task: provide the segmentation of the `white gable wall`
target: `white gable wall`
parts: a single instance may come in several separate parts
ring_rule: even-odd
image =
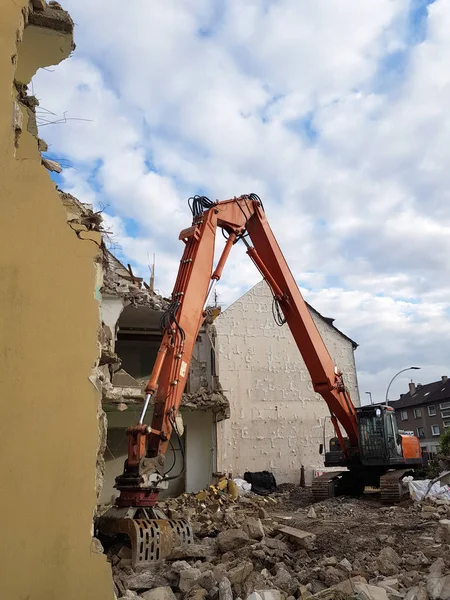
[[[322,397],[315,393],[306,367],[287,325],[278,328],[272,316],[272,294],[263,280],[222,313],[215,321],[218,335],[218,355],[220,359],[220,381],[231,406],[231,418],[221,423],[222,464],[218,468],[241,477],[246,470],[252,471],[271,470],[279,482],[299,482],[301,464],[305,466],[306,482],[310,483],[315,469],[323,469],[323,457],[318,454],[319,445],[323,440],[323,423],[329,411]],[[341,369],[355,405],[360,405],[352,343],[313,312],[312,316],[335,362]],[[332,425],[327,419],[327,439],[332,435]]]

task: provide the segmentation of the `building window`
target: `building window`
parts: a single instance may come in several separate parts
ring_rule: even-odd
[[[401,420],[404,421],[408,420],[408,411],[406,410],[402,410],[401,413]]]
[[[447,410],[441,410],[441,417],[444,418],[450,418],[450,409],[445,409]]]
[[[450,427],[450,420],[448,419],[446,420],[444,420],[443,423],[444,428],[446,429]]]
[[[438,425],[432,425],[431,429],[432,431],[432,435],[435,436],[439,436],[440,434],[440,430]]]
[[[417,430],[417,436],[420,438],[424,438],[425,436],[423,427],[418,427]]]
[[[436,416],[436,409],[435,405],[429,405],[428,408],[428,412],[429,416]]]
[[[442,410],[446,409],[450,409],[450,402],[445,402],[440,404],[440,409]]]
[[[416,419],[421,418],[421,409],[419,408],[414,408],[413,410],[415,420]]]

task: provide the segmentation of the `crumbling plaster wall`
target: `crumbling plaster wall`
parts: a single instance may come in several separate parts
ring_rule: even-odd
[[[34,42],[29,41],[23,10],[29,4],[24,0],[10,0],[2,3],[0,26],[0,172],[1,201],[0,302],[0,379],[3,401],[0,423],[2,491],[0,505],[2,543],[0,551],[0,597],[42,600],[51,598],[111,600],[113,596],[111,572],[104,555],[96,552],[92,539],[92,521],[96,498],[96,457],[99,441],[97,415],[100,396],[88,378],[98,355],[97,332],[99,325],[99,306],[94,294],[98,275],[99,234],[94,232],[81,241],[67,224],[65,209],[41,161],[37,140],[27,128],[27,109],[16,104],[15,71],[18,63],[28,79],[37,68],[55,64],[67,57],[72,47],[72,35],[49,29],[40,35],[30,29]],[[23,115],[22,128],[18,111]]]
[[[231,406],[231,418],[218,424],[221,428],[222,460],[219,470],[230,471],[235,475],[242,475],[247,471],[272,470],[279,482],[299,482],[301,465],[304,464],[307,484],[311,481],[314,470],[323,468],[323,458],[318,454],[319,445],[323,440],[323,423],[329,412],[323,398],[314,392],[308,372],[287,324],[280,328],[275,324],[272,314],[272,294],[263,280],[221,314],[215,321],[218,336],[221,382]],[[359,404],[359,399],[352,343],[314,312],[311,313],[335,362],[345,374],[346,382],[355,404]],[[327,425],[327,433],[331,433],[331,427]]]

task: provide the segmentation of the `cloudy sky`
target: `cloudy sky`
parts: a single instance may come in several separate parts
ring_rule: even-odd
[[[174,0],[135,0],[125,3],[113,0],[64,0],[75,22],[76,50],[72,58],[53,68],[39,71],[32,84],[41,104],[41,134],[51,146],[48,155],[66,165],[59,185],[82,200],[103,208],[120,256],[147,278],[152,254],[156,253],[156,288],[170,295],[182,249],[177,235],[192,219],[185,199],[199,192],[218,200],[254,191],[263,199],[269,221],[307,300],[322,314],[336,318],[335,324],[360,344],[356,354],[361,396],[370,389],[376,401],[383,399],[389,379],[397,370],[414,364],[423,368],[411,374],[423,384],[450,373],[450,32],[450,2],[446,0]],[[218,291],[220,302],[227,305],[260,279],[241,249],[236,248]],[[408,374],[392,385],[391,399],[407,390]],[[66,123],[45,123],[66,118]]]

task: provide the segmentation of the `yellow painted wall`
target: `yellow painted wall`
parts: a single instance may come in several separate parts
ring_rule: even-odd
[[[99,396],[88,379],[97,355],[98,304],[94,296],[97,247],[92,241],[80,241],[67,225],[65,212],[47,172],[41,164],[36,142],[28,132],[22,133],[15,157],[12,116],[14,66],[10,58],[16,51],[16,32],[25,0],[2,0],[0,26],[0,412],[0,598],[7,600],[113,600],[111,571],[104,556],[91,550],[92,521],[95,504],[95,471],[98,440],[97,412]]]

